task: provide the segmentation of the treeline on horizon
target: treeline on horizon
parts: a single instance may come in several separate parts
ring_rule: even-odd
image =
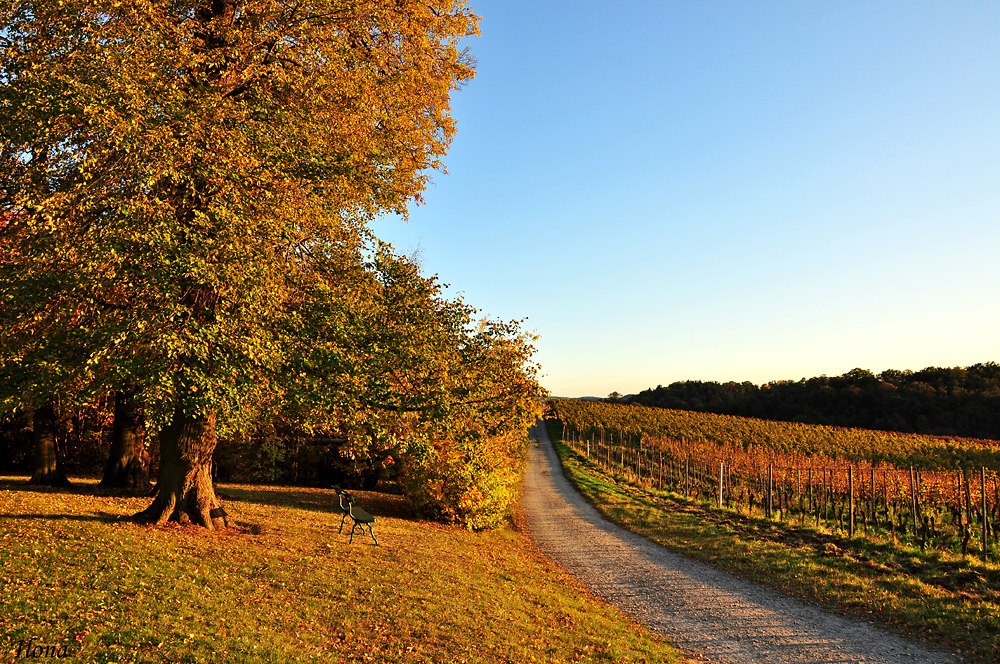
[[[965,367],[944,368],[930,367],[917,371],[889,369],[878,374],[858,368],[836,377],[821,376],[795,381],[779,381],[758,385],[748,382],[683,381],[648,389],[620,400],[646,406],[750,417],[773,420],[924,434],[1000,439],[1000,364],[989,362]]]

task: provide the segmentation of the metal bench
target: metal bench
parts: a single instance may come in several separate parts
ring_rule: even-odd
[[[380,545],[372,529],[372,525],[376,520],[376,518],[363,509],[354,505],[354,498],[350,493],[337,487],[333,487],[338,495],[339,501],[339,506],[342,513],[342,519],[338,533],[342,533],[343,528],[346,518],[350,517],[353,522],[349,543],[353,543],[353,539],[356,528],[360,525],[362,530],[367,526],[370,534],[376,546]]]

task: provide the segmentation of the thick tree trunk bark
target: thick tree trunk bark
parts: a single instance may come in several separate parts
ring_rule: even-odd
[[[212,458],[216,442],[215,428],[216,416],[214,411],[197,417],[187,416],[178,408],[175,413],[171,425],[160,434],[160,444],[161,454],[159,475],[154,502],[145,510],[134,517],[137,522],[158,525],[172,520],[182,524],[195,524],[211,529],[222,529],[229,526],[228,519],[215,494],[211,476]]]
[[[55,413],[54,408],[49,402],[33,411],[32,422],[32,439],[34,451],[34,469],[33,474],[29,482],[33,484],[62,487],[71,485],[63,470],[55,439]]]
[[[141,415],[134,401],[134,394],[126,390],[116,392],[111,446],[100,487],[121,489],[133,493],[148,493],[152,488],[149,476],[149,456],[145,446],[145,432]]]

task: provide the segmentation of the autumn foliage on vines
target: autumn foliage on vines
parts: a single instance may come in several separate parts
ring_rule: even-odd
[[[564,440],[576,451],[615,473],[620,473],[652,488],[672,490],[753,516],[822,524],[852,537],[859,533],[906,539],[918,545],[969,552],[974,548],[984,557],[1000,544],[1000,445],[995,441],[934,437],[781,422],[639,406],[556,399],[550,406],[563,427]]]
[[[603,432],[623,437],[654,436],[688,441],[692,444],[707,443],[717,445],[759,449],[762,454],[783,454],[804,456],[823,455],[831,459],[884,463],[904,467],[913,466],[930,470],[945,468],[982,467],[1000,470],[1000,442],[947,436],[931,436],[765,420],[760,419],[631,405],[567,400],[559,400],[556,408],[560,418],[589,433]]]

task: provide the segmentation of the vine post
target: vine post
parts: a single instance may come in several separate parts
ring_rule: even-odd
[[[663,487],[663,469],[662,446],[658,450],[658,490],[662,491]]]
[[[773,464],[769,464],[768,469],[768,486],[767,491],[768,513],[768,517],[772,518],[774,514],[774,481]]]
[[[823,507],[822,511],[823,513],[823,520],[827,521],[829,516],[828,509],[828,470],[825,466],[823,469],[823,493],[822,497]]]
[[[814,509],[813,498],[814,498],[813,493],[812,470],[812,465],[809,466],[807,473],[807,491],[808,495],[807,498],[808,510],[811,511]]]
[[[956,473],[957,481],[957,494],[958,522],[961,538],[961,548],[963,556],[967,555],[968,538],[967,527],[967,522],[964,505],[963,492],[964,485],[963,482],[964,468],[960,468]]]
[[[971,473],[968,469],[963,467],[962,472],[962,477],[964,481],[964,496],[966,505],[967,525],[967,531],[963,539],[963,555],[966,555],[967,546],[967,542],[970,538],[974,530],[971,494]]]
[[[724,464],[720,462],[719,466],[718,499],[718,506],[721,510],[723,506],[723,488],[724,468]]]
[[[988,559],[988,521],[987,510],[986,487],[986,474],[985,467],[981,467],[981,504],[982,526],[982,556],[984,561]]]
[[[875,466],[873,460],[870,470],[870,484],[869,507],[869,516],[868,521],[866,521],[866,534],[868,528],[867,523],[871,521],[873,532],[877,527],[877,523],[875,519],[876,501]]]
[[[849,504],[849,537],[854,537],[855,531],[855,502],[854,479],[853,465],[848,466]]]

